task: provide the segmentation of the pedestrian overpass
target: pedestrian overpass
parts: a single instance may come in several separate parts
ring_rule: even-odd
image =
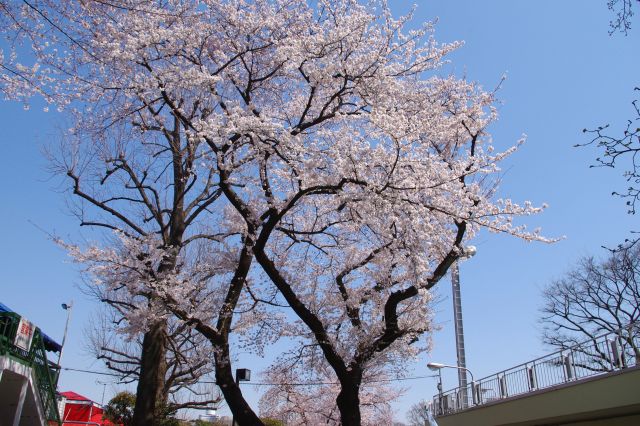
[[[432,408],[439,426],[539,425],[612,426],[640,425],[640,324],[636,323],[621,329],[492,375],[472,383],[467,388],[457,388],[434,396]]]
[[[56,388],[60,367],[47,359],[47,351],[59,352],[62,347],[27,320],[0,303],[0,426],[28,426],[59,425],[60,421],[56,397]]]

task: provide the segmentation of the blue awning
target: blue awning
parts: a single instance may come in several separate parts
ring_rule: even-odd
[[[56,352],[60,352],[62,346],[41,331],[45,348],[47,351]],[[0,302],[0,312],[15,312],[4,304]]]

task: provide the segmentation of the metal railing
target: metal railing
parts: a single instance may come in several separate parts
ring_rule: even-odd
[[[566,348],[473,382],[464,388],[456,388],[433,396],[433,409],[436,416],[451,414],[493,401],[524,394],[570,382],[635,366],[640,366],[640,321],[620,329],[598,336],[571,347]]]
[[[43,341],[43,336],[39,328],[35,328],[30,350],[27,351],[15,345],[14,341],[20,320],[20,315],[12,312],[0,312],[0,355],[8,355],[26,365],[32,368],[35,378],[35,383],[42,406],[44,414],[47,420],[60,425],[60,420],[55,395],[59,371],[59,367],[47,360],[45,347]]]

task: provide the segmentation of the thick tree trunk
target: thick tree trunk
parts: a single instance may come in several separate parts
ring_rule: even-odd
[[[239,426],[260,426],[264,424],[247,403],[242,394],[239,386],[235,382],[229,357],[228,345],[226,347],[216,350],[215,357],[216,381],[224,396],[226,402],[236,421]]]
[[[341,381],[341,390],[336,400],[337,405],[340,412],[342,426],[361,426],[361,419],[359,395],[359,384],[349,380],[348,383]]]
[[[234,378],[229,353],[229,335],[231,331],[233,312],[238,302],[247,275],[250,269],[253,258],[251,250],[252,240],[246,236],[234,276],[231,282],[223,305],[219,313],[217,325],[219,334],[213,343],[216,348],[215,355],[215,363],[216,381],[223,394],[228,405],[238,425],[243,426],[259,426],[264,424],[247,403],[242,395],[241,391]]]
[[[165,402],[163,399],[164,393],[163,391],[167,367],[166,362],[167,340],[166,329],[167,325],[165,321],[161,321],[152,325],[143,338],[139,378],[136,395],[136,403],[134,411],[133,422],[133,426],[154,426],[158,424],[156,419],[162,414],[161,411]]]

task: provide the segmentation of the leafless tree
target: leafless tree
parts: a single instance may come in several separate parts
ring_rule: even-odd
[[[610,34],[619,31],[626,35],[631,26],[631,19],[634,14],[633,6],[634,0],[608,0],[607,7],[615,14],[615,18],[609,22],[611,27]]]
[[[640,172],[638,168],[637,157],[640,152],[640,106],[637,99],[632,102],[633,110],[632,117],[627,120],[624,130],[618,133],[610,133],[610,124],[591,129],[584,128],[583,132],[591,136],[591,140],[575,146],[595,146],[603,152],[596,160],[596,164],[590,167],[608,167],[613,168],[622,167],[624,176],[628,183],[627,189],[620,191],[613,191],[612,195],[621,197],[625,199],[629,214],[635,214],[637,201],[640,197]],[[607,7],[615,14],[615,18],[610,21],[610,35],[618,31],[626,35],[631,28],[631,19],[634,14],[634,0],[608,0]],[[634,236],[624,241],[618,248],[628,247],[638,242],[638,237]],[[640,87],[634,89],[639,92]]]
[[[410,426],[429,426],[429,406],[427,401],[422,400],[411,406],[407,414],[407,418]]]
[[[640,106],[637,99],[632,102],[634,113],[633,117],[627,120],[626,126],[622,133],[611,135],[609,131],[609,124],[593,130],[584,129],[584,132],[593,136],[590,141],[578,146],[593,145],[602,150],[602,155],[596,159],[597,166],[614,168],[623,167],[623,175],[628,183],[628,187],[622,191],[615,191],[611,194],[625,199],[629,214],[635,214],[637,204],[640,199],[640,162],[640,114]],[[624,241],[626,246],[635,244],[638,240],[637,235]],[[640,91],[640,87],[636,87],[635,91]]]
[[[541,321],[543,325],[543,341],[554,348],[567,349],[588,340],[595,342],[598,336],[607,333],[616,333],[626,356],[640,362],[640,350],[638,344],[640,313],[640,248],[634,247],[611,252],[607,259],[600,261],[592,257],[581,258],[576,267],[551,284],[544,290],[543,296],[544,304],[541,310]],[[610,360],[604,351],[592,345],[588,351],[595,358],[589,361],[597,361],[592,368],[607,370],[610,366]]]

